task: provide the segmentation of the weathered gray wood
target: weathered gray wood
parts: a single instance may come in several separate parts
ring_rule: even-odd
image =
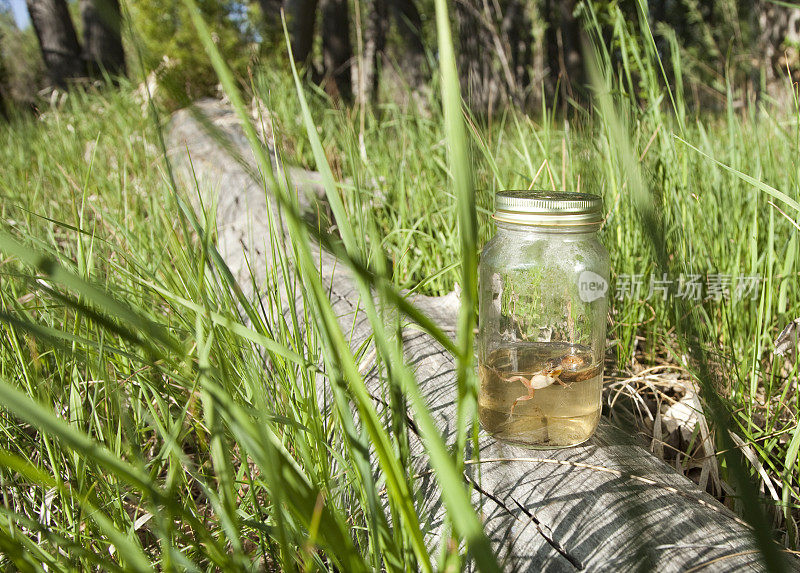
[[[533,571],[622,571],[637,570],[682,571],[696,567],[704,571],[763,570],[747,526],[705,492],[634,442],[632,438],[603,421],[595,437],[582,447],[539,452],[505,444],[482,434],[480,441],[480,463],[469,462],[466,478],[474,484],[474,501],[507,569]],[[257,285],[263,281],[269,261],[265,193],[202,129],[184,110],[173,117],[169,140],[177,164],[185,170],[187,148],[201,182],[205,205],[211,205],[210,196],[217,196],[218,247],[241,285],[247,290],[252,268]],[[426,334],[410,326],[402,331],[406,360],[412,365],[438,425],[448,442],[453,443],[455,382],[453,358]],[[371,331],[364,312],[356,313],[359,295],[344,264],[336,265],[332,256],[315,248],[321,259],[321,273],[330,288],[332,302],[345,332],[352,332],[354,347],[365,340]],[[413,437],[412,449],[416,462],[413,466],[427,541],[438,546],[444,511],[419,438]],[[414,301],[443,327],[452,330],[458,307],[457,296],[441,297],[414,297]],[[245,157],[244,139],[230,112],[219,104],[206,102],[200,106],[213,122],[227,132]],[[290,177],[307,207],[320,196],[319,181],[314,174],[293,170]],[[365,364],[367,385],[380,404],[382,379]],[[789,564],[797,569],[797,559]]]

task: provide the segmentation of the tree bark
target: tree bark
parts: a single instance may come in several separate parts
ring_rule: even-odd
[[[760,0],[757,6],[758,27],[759,32],[758,59],[754,64],[754,68],[760,70],[761,74],[759,81],[761,91],[765,90],[769,94],[783,101],[789,94],[787,83],[800,81],[800,52],[797,47],[800,43],[800,8],[792,8],[764,0]]]
[[[385,50],[386,40],[388,7],[385,0],[371,0],[367,6],[368,13],[364,36],[363,52],[359,68],[359,83],[356,96],[357,103],[366,103],[377,99],[380,77],[381,56]]]
[[[526,96],[525,92],[528,88],[530,80],[530,70],[532,63],[532,52],[534,39],[531,33],[531,15],[527,12],[525,3],[519,2],[509,2],[501,17],[500,28],[507,47],[510,75],[513,79],[515,92],[512,99],[521,104]]]
[[[27,5],[32,23],[40,45],[44,61],[52,84],[58,87],[65,87],[70,80],[85,76],[85,70],[78,41],[65,0],[27,0]]]
[[[547,58],[549,70],[547,85],[549,93],[554,96],[557,90],[561,100],[561,104],[565,109],[569,98],[580,100],[585,91],[585,83],[583,61],[580,42],[581,32],[580,24],[575,14],[576,0],[546,0],[545,18],[548,24],[546,39]]]
[[[312,50],[317,11],[317,0],[286,0],[285,9],[293,57],[298,64],[304,64],[308,62]]]
[[[6,107],[6,102],[8,98],[6,96],[6,88],[5,90],[6,81],[5,70],[2,70],[2,77],[0,77],[0,119],[8,120],[8,111]]]
[[[403,41],[403,56],[400,63],[406,78],[412,89],[420,89],[426,78],[426,58],[425,49],[422,37],[422,21],[421,16],[414,0],[389,0],[392,14],[397,24],[398,37]]]
[[[80,5],[83,28],[83,54],[89,74],[94,77],[99,77],[104,73],[113,76],[123,76],[127,73],[124,52],[121,37],[121,27],[122,21],[119,0],[81,0]]]
[[[6,93],[8,84],[8,71],[6,67],[4,59],[0,57],[0,118],[8,120],[8,112],[6,108],[6,102],[9,98],[6,97]],[[3,54],[2,46],[5,40],[3,31],[0,29],[0,54]]]
[[[459,66],[464,97],[474,112],[487,113],[499,105],[512,103],[524,107],[528,80],[528,69],[532,63],[529,56],[530,48],[521,48],[533,44],[532,29],[528,3],[523,0],[459,0],[455,5],[459,42]]]
[[[504,97],[501,84],[502,80],[498,77],[494,67],[493,47],[488,22],[484,22],[481,8],[482,0],[463,0],[455,4],[455,15],[457,23],[459,48],[458,55],[458,63],[462,93],[467,104],[474,112],[485,112],[497,106]]]
[[[282,10],[284,7],[284,2],[281,0],[252,0],[250,1],[259,5],[262,17],[262,23],[267,35],[276,40],[281,46],[283,44]],[[288,20],[288,12],[287,14],[287,25],[288,23],[291,35],[291,25]]]
[[[280,21],[280,11],[282,7],[282,4],[281,0],[258,0],[258,4],[260,5],[263,16],[271,21],[274,20]]]
[[[353,56],[353,51],[350,39],[349,6],[348,0],[321,0],[322,26],[323,79],[322,84],[328,93],[343,100],[352,101],[352,88],[351,67]]]

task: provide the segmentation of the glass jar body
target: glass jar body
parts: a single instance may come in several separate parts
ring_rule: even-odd
[[[479,416],[482,427],[499,439],[538,448],[555,448],[576,445],[588,439],[596,429],[600,416],[605,345],[609,275],[609,256],[593,231],[577,232],[556,227],[538,227],[498,222],[498,233],[483,248],[480,265],[478,361],[480,378]]]

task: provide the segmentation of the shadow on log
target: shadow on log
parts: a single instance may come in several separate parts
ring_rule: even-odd
[[[466,479],[474,485],[473,501],[496,548],[497,557],[509,571],[608,571],[765,570],[747,525],[700,488],[634,442],[631,436],[602,421],[596,435],[585,445],[565,450],[538,451],[507,445],[481,433],[479,454],[469,450]],[[252,296],[258,296],[270,261],[264,245],[270,243],[263,188],[228,153],[232,149],[246,160],[252,157],[233,112],[215,101],[204,101],[195,108],[229,137],[228,151],[208,134],[193,114],[185,110],[175,113],[168,138],[173,159],[188,183],[188,150],[207,206],[212,204],[211,195],[217,196],[218,247],[240,285]],[[416,327],[403,330],[405,357],[414,369],[433,416],[447,442],[453,444],[455,432],[455,378],[453,357]],[[337,265],[333,256],[314,247],[320,269],[343,329],[353,333],[352,345],[357,348],[371,333],[365,312],[355,314],[359,304],[357,290],[344,264]],[[420,439],[412,436],[412,452],[426,540],[432,549],[440,545],[445,512]],[[412,301],[446,330],[453,331],[459,300],[452,294],[445,297],[414,296]],[[303,207],[314,210],[321,199],[320,178],[314,173],[292,168],[288,174]],[[368,363],[364,368],[368,387],[380,407],[381,380]],[[325,395],[327,380],[320,379],[320,395]],[[186,196],[195,197],[194,185],[187,185]]]

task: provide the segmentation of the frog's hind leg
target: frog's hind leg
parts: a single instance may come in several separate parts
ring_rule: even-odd
[[[515,407],[519,402],[531,400],[534,396],[535,391],[533,388],[529,388],[529,393],[527,396],[523,396],[516,399],[513,403],[511,407],[509,416],[509,420],[513,419],[514,411]]]

